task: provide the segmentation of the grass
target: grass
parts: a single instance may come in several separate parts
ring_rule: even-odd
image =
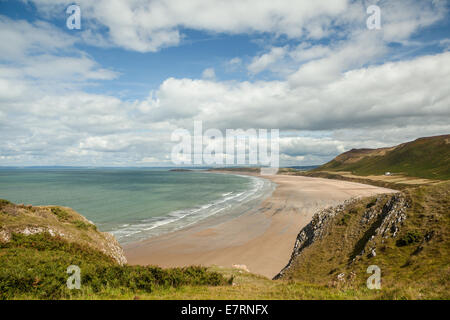
[[[313,177],[323,178],[337,180],[341,180],[360,183],[365,184],[373,185],[375,186],[397,190],[404,190],[412,187],[413,186],[418,186],[421,184],[408,184],[400,182],[394,182],[387,179],[377,179],[375,180],[368,177],[364,177],[352,175],[343,174],[340,172],[315,171],[302,172],[301,170],[291,174],[295,175]]]
[[[239,270],[216,267],[209,268],[195,267],[164,269],[153,267],[118,265],[116,261],[102,252],[101,242],[109,241],[92,224],[69,208],[17,206],[5,200],[0,200],[0,231],[11,231],[24,226],[45,226],[70,235],[71,241],[44,233],[27,236],[13,232],[10,242],[0,242],[0,299],[221,299],[225,300],[242,299],[256,300],[267,299],[450,299],[450,211],[450,181],[415,187],[405,185],[402,189],[410,204],[406,211],[407,217],[396,238],[376,239],[377,256],[362,255],[353,263],[353,258],[366,248],[367,241],[379,222],[376,218],[373,223],[362,228],[360,222],[362,216],[367,209],[380,211],[390,196],[370,197],[356,201],[335,217],[325,236],[306,248],[283,279],[275,281]],[[382,290],[370,290],[366,288],[367,267],[374,264],[382,269]],[[78,265],[81,269],[81,290],[70,290],[65,286],[69,275],[65,272],[69,265]],[[341,282],[335,280],[340,273],[344,275]]]
[[[69,208],[57,207],[38,207],[17,205],[5,200],[0,200],[0,275],[0,299],[85,299],[105,297],[119,297],[123,294],[137,292],[148,294],[156,290],[162,292],[184,286],[206,286],[229,285],[230,280],[215,272],[210,272],[206,268],[194,266],[183,268],[162,269],[157,267],[152,267],[120,265],[117,259],[121,249],[112,236],[98,231],[96,226],[74,211]],[[82,284],[81,290],[69,290],[65,284],[69,276],[66,272],[69,265],[76,265],[81,268]],[[38,233],[30,235],[30,231]]]
[[[84,222],[80,220],[76,220],[75,222],[74,220],[74,225],[78,228],[82,230],[87,230],[92,229],[96,231],[97,229],[97,227],[93,224],[89,224]]]
[[[422,238],[423,238],[419,231],[408,231],[407,233],[403,235],[396,241],[396,245],[400,247],[410,245],[416,243],[421,242]]]
[[[27,229],[40,229],[40,232],[45,231],[50,232],[55,235],[65,235],[65,239],[71,242],[77,243],[103,252],[107,251],[112,252],[112,247],[118,247],[117,242],[111,235],[99,232],[96,226],[78,213],[69,208],[50,206],[30,206],[18,205],[5,201],[0,201],[0,234],[5,233],[9,234],[16,233],[22,233]]]
[[[210,272],[206,268],[193,266],[184,268],[163,269],[158,267],[146,266],[120,266],[109,257],[94,249],[53,237],[46,233],[29,236],[14,234],[10,242],[0,244],[0,299],[67,299],[71,298],[80,299],[99,297],[118,297],[124,293],[133,294],[137,292],[148,295],[154,291],[163,292],[186,286],[196,287],[201,286],[209,286],[228,285],[232,279],[227,279],[222,275],[216,272]],[[80,290],[69,290],[65,284],[69,276],[66,272],[69,265],[78,265],[81,270],[81,281],[82,285]]]
[[[341,155],[324,165],[313,171],[347,171],[359,176],[382,175],[386,172],[391,172],[408,176],[428,179],[445,180],[450,179],[450,135],[434,137],[423,138],[407,143],[398,146],[390,150],[382,152],[382,149],[376,149],[352,150]]]
[[[62,220],[63,221],[68,221],[70,217],[69,213],[63,209],[58,207],[54,207],[49,210],[58,217],[58,219]]]
[[[411,205],[406,211],[407,217],[397,237],[384,239],[375,238],[376,256],[370,256],[366,244],[379,223],[377,219],[362,229],[360,222],[364,211],[371,208],[379,211],[388,199],[388,196],[380,197],[377,203],[374,197],[363,199],[353,204],[336,217],[332,226],[327,231],[326,236],[305,249],[297,258],[285,278],[301,282],[307,282],[325,286],[338,287],[355,290],[355,298],[359,298],[368,276],[366,270],[369,265],[378,265],[382,271],[382,291],[376,297],[386,299],[450,299],[450,211],[450,181],[436,185],[413,188],[404,191]],[[345,281],[340,282],[336,281],[337,275],[343,273]],[[352,263],[353,258],[364,249],[365,253]]]
[[[11,204],[11,202],[7,200],[1,199],[0,200],[0,208],[2,208],[4,206]]]
[[[292,300],[309,299],[385,299],[407,297],[406,293],[399,294],[398,290],[386,289],[379,291],[368,290],[364,285],[354,287],[338,288],[325,285],[301,281],[283,280],[273,281],[264,277],[234,269],[194,267],[163,269],[157,267],[119,266],[110,258],[95,250],[56,238],[44,233],[32,236],[14,235],[11,241],[0,245],[0,299],[187,299],[221,299],[225,300],[242,299],[258,300],[263,299],[288,299]],[[67,266],[75,264],[81,268],[81,290],[70,290],[65,286],[68,276],[66,272]]]

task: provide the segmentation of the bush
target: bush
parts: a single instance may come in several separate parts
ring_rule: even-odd
[[[3,207],[8,205],[12,203],[7,200],[1,199],[0,200],[0,209],[3,208]]]
[[[66,221],[68,220],[70,216],[66,211],[62,209],[57,207],[53,207],[52,209],[51,207],[51,212],[57,216],[58,218],[58,219]]]
[[[372,207],[376,204],[376,199],[374,199],[366,205],[367,210],[368,209]]]
[[[347,226],[349,221],[350,221],[351,215],[347,213],[344,213],[340,220],[339,220],[337,224],[341,226]]]
[[[102,293],[112,289],[152,292],[156,287],[167,288],[176,288],[186,285],[207,285],[211,286],[224,285],[230,283],[221,274],[209,271],[204,267],[191,267],[167,269],[151,266],[119,266],[111,258],[96,250],[73,243],[69,243],[61,238],[51,236],[46,233],[28,236],[13,234],[9,242],[0,244],[0,299],[9,299],[20,296],[31,297],[42,299],[54,299],[69,298],[75,295],[82,295],[86,292]],[[68,265],[78,265],[81,270],[81,290],[69,290],[65,284],[69,276],[66,272]]]
[[[93,224],[86,223],[80,220],[77,220],[73,222],[76,227],[82,230],[86,230],[86,231],[90,229],[97,230],[97,227]]]
[[[422,235],[417,231],[408,231],[407,233],[402,236],[396,241],[396,245],[400,247],[402,246],[406,246],[411,244],[420,242],[422,239]]]

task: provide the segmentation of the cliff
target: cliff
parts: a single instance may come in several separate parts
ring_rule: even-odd
[[[274,279],[293,280],[349,290],[360,290],[366,286],[366,281],[369,276],[366,269],[371,265],[377,265],[381,268],[383,290],[391,299],[403,299],[407,291],[408,297],[419,298],[448,298],[450,267],[450,213],[448,209],[450,204],[450,181],[436,184],[406,189],[396,194],[349,200],[340,205],[317,212],[310,223],[299,232],[289,263]]]
[[[54,206],[33,206],[17,205],[5,200],[0,200],[0,242],[9,242],[13,234],[33,235],[38,234],[47,233],[54,237],[58,237],[69,242],[76,243],[97,250],[110,257],[121,266],[127,262],[121,247],[113,235],[98,231],[96,226],[84,217],[70,208]]]
[[[0,199],[0,299],[95,299],[133,297],[137,294],[141,295],[158,294],[164,295],[181,286],[187,287],[229,285],[232,279],[226,279],[216,272],[211,272],[203,267],[191,267],[167,269],[151,266],[127,266],[122,249],[112,235],[98,231],[95,225],[70,208],[51,206],[43,207],[18,205]],[[69,279],[68,266],[77,266],[79,271],[80,287],[72,290],[66,285]]]

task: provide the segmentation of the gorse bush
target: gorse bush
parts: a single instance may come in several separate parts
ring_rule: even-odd
[[[339,220],[338,220],[337,224],[341,226],[347,226],[351,218],[351,215],[350,215],[346,213],[345,212]]]
[[[89,230],[90,228],[94,230],[97,230],[97,227],[93,224],[86,223],[80,220],[77,220],[72,223],[76,226],[76,227],[82,230]]]
[[[186,285],[204,285],[215,286],[229,283],[223,276],[215,272],[210,272],[204,267],[192,267],[165,269],[149,266],[119,266],[109,257],[98,251],[43,233],[30,236],[13,234],[11,241],[4,243],[0,243],[0,299],[11,299],[17,297],[27,297],[43,299],[59,299],[82,295],[87,292],[99,293],[114,289],[150,292],[156,287],[165,288],[175,288]],[[66,272],[69,265],[78,265],[81,270],[81,290],[69,290],[66,285],[69,276]]]
[[[415,243],[420,242],[422,239],[422,235],[417,231],[408,231],[407,233],[402,236],[396,241],[396,245],[400,247],[402,246],[406,246]]]
[[[373,200],[369,202],[366,206],[367,209],[372,207],[376,205],[376,199],[373,199]]]
[[[66,211],[58,207],[53,207],[55,208],[51,208],[51,212],[57,216],[59,220],[69,220],[70,216]]]
[[[2,208],[4,206],[11,204],[11,202],[7,200],[1,199],[0,200],[0,208]]]

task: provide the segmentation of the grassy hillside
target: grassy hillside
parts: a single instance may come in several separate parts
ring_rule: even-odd
[[[450,182],[444,182],[436,185],[406,189],[401,195],[405,200],[404,208],[405,220],[399,223],[393,224],[399,216],[388,223],[382,219],[393,196],[387,195],[367,198],[350,203],[323,226],[323,234],[293,257],[291,265],[282,276],[282,279],[303,282],[345,290],[363,290],[369,275],[366,271],[369,265],[376,265],[381,268],[382,278],[382,288],[380,292],[385,298],[406,299],[450,299],[450,210]],[[383,227],[389,226],[382,235],[378,234]]]
[[[158,267],[126,266],[117,248],[112,251],[104,251],[108,244],[114,244],[115,240],[106,234],[97,231],[96,227],[79,214],[69,208],[53,207],[38,207],[18,205],[0,199],[0,299],[228,299],[332,299],[383,298],[382,294],[363,288],[344,290],[299,281],[275,281],[240,270],[217,267],[210,268],[194,267],[162,269]],[[69,276],[66,272],[69,265],[78,265],[81,270],[81,290],[69,290],[65,284]]]
[[[314,170],[315,171],[347,171],[357,175],[367,176],[368,175],[381,175],[387,172],[422,178],[444,180],[450,179],[450,135],[422,138],[390,148],[374,149],[353,149],[338,156],[331,161]]]
[[[242,299],[449,299],[450,285],[450,181],[436,184],[404,189],[394,202],[392,195],[382,195],[352,201],[338,209],[326,209],[337,213],[329,219],[315,218],[324,226],[314,230],[323,230],[314,241],[294,255],[290,266],[279,280],[272,280],[240,270],[217,267],[210,268],[194,267],[164,269],[156,267],[128,266],[123,260],[120,249],[115,244],[115,240],[96,230],[95,226],[75,212],[67,208],[55,207],[37,207],[16,205],[4,200],[0,200],[0,299]],[[366,286],[368,265],[377,265],[381,268],[382,290],[369,290]],[[70,264],[81,267],[81,290],[68,290],[65,284],[69,275],[65,272]],[[386,219],[387,215],[393,207],[398,214]],[[386,230],[386,235],[377,233],[380,228]]]
[[[97,231],[95,226],[80,215],[68,208],[54,207],[37,207],[16,205],[4,200],[0,200],[0,299],[94,299],[127,297],[132,299],[136,293],[148,294],[156,292],[162,293],[185,286],[195,287],[204,286],[230,285],[230,281],[217,272],[211,272],[202,267],[163,269],[156,267],[126,266],[120,248],[112,236]],[[69,265],[77,265],[81,270],[81,290],[69,290],[65,284],[69,276],[66,271]]]

